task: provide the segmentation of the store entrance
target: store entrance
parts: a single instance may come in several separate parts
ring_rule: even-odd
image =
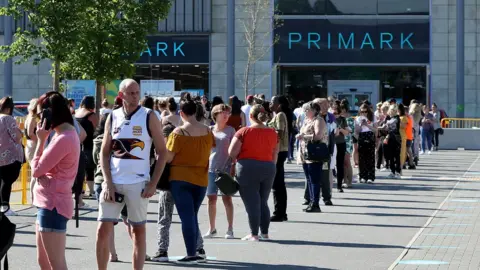
[[[373,104],[377,103],[378,101],[379,86],[380,82],[376,80],[328,80],[328,96],[335,96],[339,100],[345,99],[349,102],[352,112],[357,112],[363,101],[367,100]]]

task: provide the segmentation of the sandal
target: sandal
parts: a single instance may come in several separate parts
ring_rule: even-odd
[[[120,262],[119,258],[118,260],[118,255],[116,254],[114,254],[110,256],[110,262]]]

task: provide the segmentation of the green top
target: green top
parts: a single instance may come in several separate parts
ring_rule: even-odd
[[[275,115],[275,116],[268,124],[268,126],[274,128],[277,132],[282,130],[282,134],[279,138],[280,143],[279,150],[281,152],[288,151],[289,145],[289,144],[288,123],[286,115],[284,112],[280,112]]]

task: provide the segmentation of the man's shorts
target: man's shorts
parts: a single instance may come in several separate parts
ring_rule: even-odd
[[[104,185],[100,196],[98,221],[103,222],[118,222],[119,217],[124,206],[126,205],[128,214],[127,219],[130,225],[139,225],[146,224],[147,220],[147,211],[149,200],[148,198],[142,198],[141,195],[142,194],[147,182],[140,182],[142,183],[130,184],[114,184],[115,190],[118,194],[124,195],[124,202],[120,203],[114,202],[105,202],[103,194],[106,190]]]

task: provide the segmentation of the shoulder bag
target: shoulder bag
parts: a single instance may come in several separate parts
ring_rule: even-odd
[[[309,161],[326,162],[330,160],[330,151],[327,144],[322,142],[313,140],[313,137],[312,140],[308,141],[306,144],[304,155],[304,159]],[[314,138],[315,136],[315,130],[313,136]]]

